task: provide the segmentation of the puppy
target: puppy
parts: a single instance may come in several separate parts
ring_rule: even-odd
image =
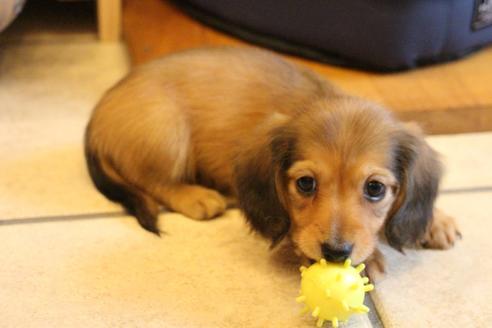
[[[459,234],[453,219],[435,210],[434,205],[441,175],[441,167],[436,154],[427,144],[418,128],[401,124],[387,111],[375,104],[345,94],[311,71],[293,65],[266,51],[241,48],[214,48],[187,51],[171,55],[136,68],[125,78],[105,94],[97,106],[87,127],[85,149],[89,172],[97,188],[109,199],[121,203],[138,221],[143,228],[158,234],[157,217],[161,206],[198,220],[213,218],[226,210],[228,197],[235,198],[253,229],[276,244],[286,237],[290,238],[299,254],[314,261],[323,258],[336,263],[350,257],[355,263],[366,261],[375,273],[384,271],[383,260],[377,249],[378,237],[382,231],[390,245],[399,250],[404,246],[418,244],[435,248],[451,247]]]

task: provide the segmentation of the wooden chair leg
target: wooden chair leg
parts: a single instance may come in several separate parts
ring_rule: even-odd
[[[118,41],[120,39],[121,31],[121,22],[122,4],[122,0],[97,0],[98,31],[98,34],[101,41],[110,42]]]

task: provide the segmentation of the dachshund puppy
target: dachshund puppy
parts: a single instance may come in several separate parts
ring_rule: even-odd
[[[187,51],[171,55],[136,68],[104,96],[97,106],[87,128],[85,151],[90,174],[97,188],[111,200],[121,203],[127,211],[136,217],[143,228],[158,234],[157,217],[161,206],[199,220],[212,218],[226,211],[228,197],[235,198],[253,229],[276,244],[286,237],[290,238],[299,254],[314,261],[323,258],[336,262],[351,257],[355,263],[364,261],[383,272],[382,259],[376,247],[378,236],[383,232],[389,244],[397,249],[417,244],[435,248],[449,248],[459,235],[453,219],[435,210],[434,205],[441,175],[441,167],[435,152],[428,146],[418,128],[400,123],[389,112],[374,104],[345,94],[311,71],[297,67],[266,51],[241,48],[212,48]]]

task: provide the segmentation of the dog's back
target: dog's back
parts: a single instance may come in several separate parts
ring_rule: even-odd
[[[275,122],[285,120],[302,111],[314,100],[336,92],[331,86],[310,71],[301,69],[268,52],[256,49],[224,48],[192,50],[174,54],[136,68],[104,96],[96,107],[86,132],[86,156],[91,176],[99,190],[110,199],[122,203],[130,213],[137,216],[142,226],[148,230],[157,231],[154,223],[160,201],[151,195],[163,193],[155,183],[174,184],[184,182],[193,183],[197,181],[225,192],[231,192],[233,169],[232,164],[240,149],[261,139],[260,134],[266,134]]]

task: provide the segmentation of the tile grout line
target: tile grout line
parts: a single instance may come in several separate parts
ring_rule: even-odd
[[[451,194],[462,194],[486,192],[492,192],[492,186],[481,186],[477,187],[468,187],[456,188],[444,189],[439,192],[439,193],[444,195]]]
[[[111,217],[122,217],[128,215],[122,211],[116,211],[114,212],[104,212],[85,214],[78,214],[60,215],[54,216],[32,217],[19,218],[5,219],[0,219],[0,226],[5,225],[30,224],[37,223],[42,223],[64,221],[62,222],[71,221],[83,220],[94,219],[101,219]]]
[[[372,327],[373,328],[383,328],[384,326],[382,319],[378,310],[373,300],[373,296],[369,292],[367,295],[368,304],[371,311],[367,314]]]
[[[0,219],[0,226],[24,224],[31,224],[64,221],[62,222],[94,219],[101,219],[111,217],[121,217],[129,215],[123,211],[115,211],[113,212],[103,212],[84,214],[54,215],[56,216],[28,217],[20,218]],[[483,186],[481,187],[476,187],[445,189],[441,190],[440,194],[446,195],[453,194],[466,194],[473,193],[492,192],[492,186]]]

